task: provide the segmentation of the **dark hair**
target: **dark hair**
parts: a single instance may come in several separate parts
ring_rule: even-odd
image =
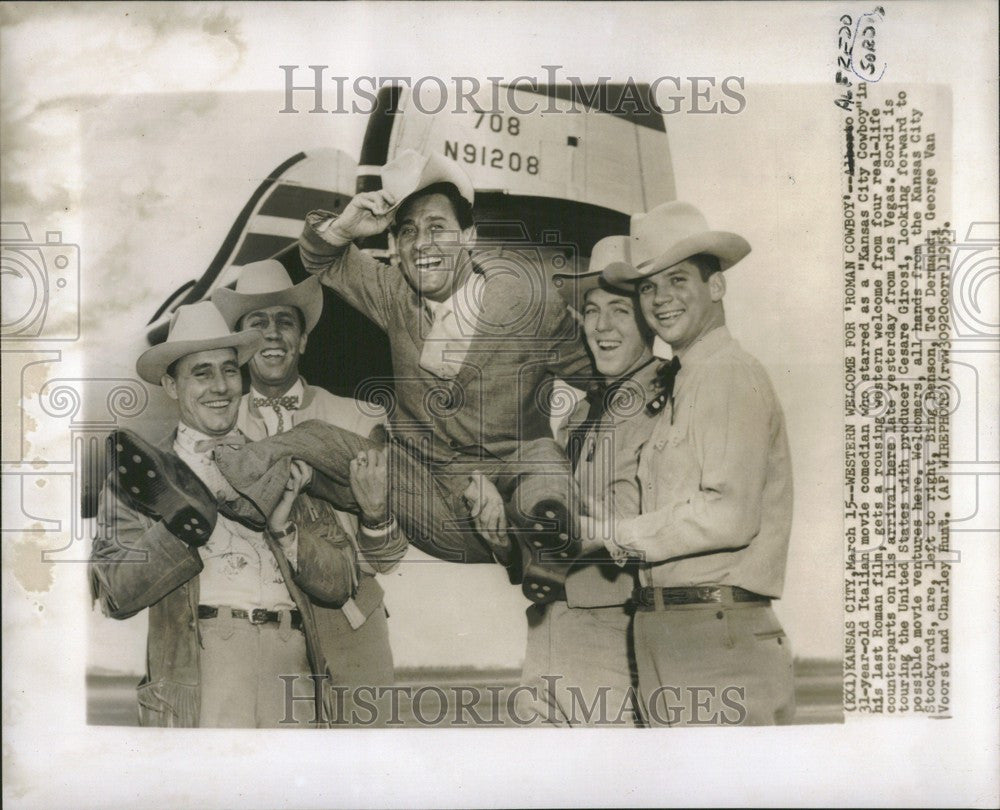
[[[176,381],[177,379],[177,373],[178,367],[181,361],[191,354],[186,354],[176,359],[169,364],[164,373]],[[230,347],[236,354],[238,362],[239,357],[239,350],[234,346]]]
[[[421,198],[433,194],[441,194],[447,197],[451,203],[455,216],[461,230],[471,227],[474,221],[472,205],[461,195],[458,189],[454,184],[447,182],[440,182],[428,186],[413,193],[406,198],[397,211],[395,219],[391,227],[391,233],[395,236],[404,217],[406,211],[412,203]]]
[[[655,333],[652,328],[646,321],[642,314],[639,301],[639,296],[636,288],[633,284],[630,289],[619,288],[608,283],[600,277],[597,288],[614,295],[623,297],[631,301],[633,308],[633,314],[642,341],[647,345],[651,345],[655,337]],[[583,310],[586,309],[587,296],[585,294]]]
[[[692,256],[687,259],[697,267],[703,282],[707,282],[710,276],[718,272],[722,272],[721,263],[718,257],[714,255],[705,253],[700,253]]]
[[[306,330],[306,325],[304,313],[302,311],[299,307],[289,305],[289,308],[295,312],[300,330],[301,333],[305,334]],[[258,310],[253,310],[240,316],[236,324],[236,332],[242,331],[243,322],[247,316]]]

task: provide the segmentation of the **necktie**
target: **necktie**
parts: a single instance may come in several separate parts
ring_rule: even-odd
[[[278,419],[278,433],[284,432],[284,423],[282,409],[291,411],[299,409],[299,399],[298,395],[285,395],[276,397],[253,397],[253,402],[256,407],[272,407]]]
[[[200,454],[209,452],[220,446],[225,446],[240,447],[247,443],[246,437],[241,432],[234,430],[224,436],[215,438],[200,440],[196,441],[194,445],[195,452]]]
[[[628,379],[620,379],[610,384],[601,384],[593,388],[588,392],[586,397],[589,404],[588,412],[583,422],[571,431],[568,438],[567,454],[574,471],[579,462],[585,440],[592,429],[599,425],[606,410],[617,392]]]
[[[680,371],[681,365],[679,358],[675,355],[669,363],[665,363],[657,372],[655,383],[657,387],[657,395],[647,404],[647,412],[652,415],[659,413],[664,407],[669,399],[672,403],[674,385],[677,373]]]

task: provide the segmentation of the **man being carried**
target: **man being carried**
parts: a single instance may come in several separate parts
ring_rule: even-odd
[[[317,211],[308,216],[300,247],[305,267],[381,327],[389,335],[394,371],[388,459],[392,508],[414,545],[437,557],[463,563],[490,562],[495,556],[510,565],[514,581],[520,579],[516,557],[523,551],[523,592],[539,603],[555,597],[576,548],[571,536],[572,471],[565,455],[549,435],[544,393],[553,376],[574,380],[589,373],[590,364],[569,311],[538,262],[525,260],[529,252],[521,251],[482,267],[473,260],[472,185],[456,163],[437,155],[425,157],[408,150],[383,168],[383,191],[358,194],[339,216]],[[303,458],[326,475],[343,496],[348,462],[370,444],[335,428],[309,423],[289,433],[251,446],[257,471],[270,468],[282,457]],[[491,547],[475,532],[462,496],[472,473],[484,473],[501,491],[518,543]],[[399,265],[387,268],[354,247],[352,241],[392,229]],[[244,482],[230,478],[242,492]],[[348,497],[340,505],[352,508]]]

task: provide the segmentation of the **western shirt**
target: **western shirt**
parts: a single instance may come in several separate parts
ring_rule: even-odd
[[[262,533],[254,531],[219,514],[209,541],[198,550],[204,565],[200,578],[201,599],[204,604],[246,609],[292,609],[295,605],[286,586],[277,562]],[[195,446],[197,441],[212,438],[182,423],[180,423],[174,443],[174,451],[217,496],[227,494],[224,487],[220,488],[220,481],[226,483],[216,465],[211,451],[196,451]]]
[[[723,325],[707,333],[684,353],[675,383],[672,405],[663,410],[639,456],[637,475],[642,491],[642,514],[617,521],[608,548],[644,558],[646,565],[639,571],[642,583],[655,586],[732,585],[773,597],[781,597],[792,518],[792,476],[784,416],[765,370],[757,360],[745,352]]]
[[[653,385],[658,364],[655,360],[635,370],[612,397],[598,424],[590,429],[585,436],[574,475],[589,509],[622,518],[638,515],[642,505],[642,495],[637,478],[637,471],[641,449],[647,441],[657,421],[657,417],[649,414],[644,407],[654,394]],[[583,561],[592,563],[574,566],[567,578],[565,586],[568,606],[576,608],[601,607],[624,604],[632,595],[635,580],[632,571],[619,569],[603,554],[586,556]],[[585,402],[577,409],[579,414],[586,413]]]

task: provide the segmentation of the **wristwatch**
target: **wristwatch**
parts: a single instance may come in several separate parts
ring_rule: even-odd
[[[363,528],[370,531],[380,531],[385,529],[391,525],[394,520],[394,516],[390,513],[389,516],[384,520],[380,522],[374,523],[369,522],[364,516],[360,516],[360,522]]]
[[[296,525],[294,521],[288,521],[284,528],[279,531],[271,531],[271,535],[273,539],[278,540],[284,539],[294,533],[296,529]]]

